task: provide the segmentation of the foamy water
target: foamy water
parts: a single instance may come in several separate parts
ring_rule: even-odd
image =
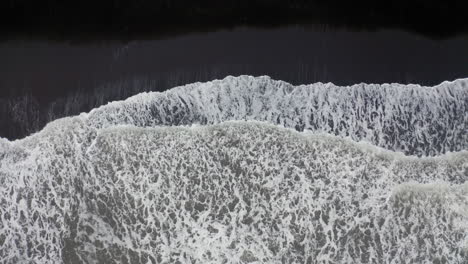
[[[17,141],[0,140],[0,262],[5,263],[359,263],[465,263],[468,258],[468,145],[467,126],[468,87],[465,80],[444,83],[435,87],[392,85],[362,85],[339,87],[329,84],[316,84],[297,87],[265,77],[240,76],[202,84],[192,84],[161,93],[140,94],[125,101],[112,103],[82,115],[54,121],[38,133]]]

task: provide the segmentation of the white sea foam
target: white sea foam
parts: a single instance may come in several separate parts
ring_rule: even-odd
[[[370,263],[435,262],[462,263],[468,257],[468,191],[466,181],[468,177],[468,152],[449,153],[436,157],[416,158],[335,136],[296,131],[260,122],[229,122],[212,126],[141,128],[128,125],[111,127],[97,131],[88,127],[81,117],[59,121],[40,136],[10,143],[0,162],[1,231],[0,262],[12,263],[25,262],[51,263],[80,261],[87,263],[191,263]]]
[[[206,83],[198,83],[176,88],[164,93],[144,93],[120,102],[114,102],[87,113],[54,121],[34,135],[12,142],[0,138],[0,263],[194,263],[464,263],[468,257],[468,151],[467,80],[445,82],[435,87],[406,86],[393,84],[338,87],[331,84],[316,84],[297,87],[265,77],[240,76]],[[259,120],[246,122],[228,120]]]
[[[450,151],[458,151],[468,149],[468,79],[462,79],[451,82],[445,82],[433,87],[423,87],[418,85],[384,84],[363,84],[341,87],[328,83],[294,86],[285,82],[273,80],[266,76],[259,77],[245,76],[231,77],[206,83],[197,83],[175,88],[165,92],[142,93],[123,101],[114,102],[81,115],[87,125],[98,129],[116,125],[128,124],[143,127],[201,124],[215,124],[230,120],[256,120],[277,124],[300,131],[309,130],[348,137],[356,141],[365,141],[387,149],[402,152],[408,155],[433,156]]]

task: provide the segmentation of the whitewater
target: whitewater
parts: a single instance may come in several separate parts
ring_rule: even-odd
[[[83,114],[53,121],[42,130],[23,139],[12,141],[0,138],[0,263],[468,263],[468,79],[445,82],[434,87],[394,84],[361,84],[344,87],[320,83],[296,86],[267,77],[231,76],[222,80],[190,84],[161,93],[142,93],[123,101],[113,102]]]

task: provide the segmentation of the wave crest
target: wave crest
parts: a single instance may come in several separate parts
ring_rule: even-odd
[[[309,85],[294,86],[285,82],[273,80],[266,76],[260,77],[240,76],[204,83],[197,83],[175,88],[163,93],[143,93],[122,102],[116,102],[92,111],[89,116],[89,122],[99,127],[105,127],[120,124],[130,124],[142,127],[150,127],[168,125],[214,124],[230,120],[257,120],[281,125],[301,131],[310,130],[348,137],[356,141],[364,140],[381,147],[411,155],[436,155],[450,151],[460,151],[468,148],[468,86],[465,80],[446,82],[434,87],[422,87],[418,85],[383,84],[384,85],[362,84],[344,87],[320,83]]]

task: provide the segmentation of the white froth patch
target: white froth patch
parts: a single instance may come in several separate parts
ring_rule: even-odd
[[[13,142],[0,163],[0,224],[0,237],[4,242],[0,247],[0,260],[4,262],[81,262],[182,263],[278,263],[285,262],[338,263],[444,262],[456,263],[465,260],[468,232],[466,208],[467,202],[468,155],[466,151],[427,158],[410,157],[346,138],[309,132],[302,133],[266,123],[233,121],[211,126],[197,126],[144,128],[127,125],[96,129],[78,117],[61,126],[50,125],[43,134]]]
[[[425,87],[417,85],[385,84],[361,84],[340,87],[330,83],[319,83],[295,86],[282,81],[275,81],[266,76],[258,77],[246,76],[230,77],[205,83],[194,83],[172,89],[163,93],[156,92],[139,94],[124,101],[114,102],[93,110],[88,114],[79,115],[86,125],[97,129],[126,124],[141,127],[172,126],[198,124],[215,124],[231,120],[251,120],[264,121],[301,131],[310,130],[350,138],[356,141],[365,141],[377,146],[409,155],[431,156],[468,149],[468,99],[468,79],[462,79],[451,82],[445,82],[433,87]]]

